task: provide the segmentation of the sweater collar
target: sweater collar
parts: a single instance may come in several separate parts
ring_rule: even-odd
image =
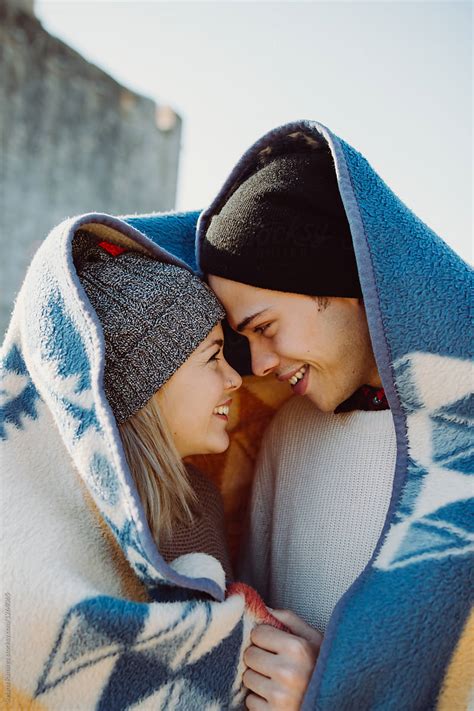
[[[389,409],[388,402],[383,388],[378,388],[367,385],[363,385],[346,400],[336,407],[335,414],[356,410],[371,411],[377,411]]]

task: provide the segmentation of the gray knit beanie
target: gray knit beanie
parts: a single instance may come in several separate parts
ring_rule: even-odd
[[[110,248],[115,254],[100,246],[95,236],[79,231],[73,240],[73,257],[78,275],[103,328],[105,348],[104,390],[118,423],[122,423],[144,406],[149,399],[178,369],[207,336],[214,326],[224,318],[224,310],[212,291],[204,283],[188,270],[171,264],[167,264],[137,252]]]

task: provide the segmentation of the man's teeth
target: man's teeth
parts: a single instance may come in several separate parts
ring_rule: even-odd
[[[303,378],[306,371],[307,367],[305,364],[302,368],[289,379],[289,383],[293,386],[294,385],[300,380]]]
[[[228,416],[230,407],[225,405],[224,406],[220,406],[215,408],[213,412],[215,414],[219,414]]]

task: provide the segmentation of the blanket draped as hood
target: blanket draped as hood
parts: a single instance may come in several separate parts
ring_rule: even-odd
[[[124,458],[115,422],[102,390],[103,344],[100,327],[76,275],[70,254],[74,231],[85,226],[100,237],[173,260],[157,244],[195,269],[194,239],[198,212],[118,218],[93,213],[64,222],[46,239],[32,263],[19,296],[1,353],[2,377],[0,408],[2,520],[2,693],[12,709],[103,709],[217,710],[242,706],[242,655],[254,622],[264,619],[265,610],[247,594],[224,594],[223,572],[213,557],[194,554],[167,566],[156,549]],[[410,711],[467,709],[471,697],[473,552],[472,443],[472,369],[468,321],[472,307],[472,273],[468,266],[396,198],[360,155],[321,124],[300,121],[277,129],[263,137],[245,154],[198,225],[198,241],[230,189],[280,140],[326,141],[333,155],[341,195],[349,220],[375,355],[395,422],[398,452],[392,499],[382,535],[370,563],[334,609],[303,707],[323,711]],[[236,549],[255,457],[264,428],[275,408],[290,395],[285,386],[269,379],[243,378],[228,453],[207,458],[205,464],[223,492],[231,542]]]
[[[91,214],[67,220],[52,231],[36,253],[18,297],[1,353],[0,443],[1,447],[2,653],[1,708],[68,711],[139,709],[208,710],[242,707],[244,695],[242,682],[243,656],[254,624],[271,618],[261,600],[248,587],[236,585],[226,591],[224,571],[217,559],[203,553],[188,553],[167,564],[156,547],[124,455],[118,429],[103,388],[104,344],[101,326],[74,269],[71,244],[78,228],[107,240],[186,267],[185,263],[154,244],[161,240],[191,262],[197,213],[152,216],[146,219],[144,232],[134,227],[134,218],[127,221],[102,214]]]
[[[278,153],[326,143],[333,157],[341,197],[349,221],[374,353],[395,424],[397,443],[397,457],[391,503],[380,540],[368,565],[335,607],[303,708],[324,711],[364,710],[466,709],[472,694],[473,618],[470,614],[473,594],[474,502],[472,331],[473,283],[471,268],[399,200],[358,152],[318,122],[302,121],[279,127],[260,138],[241,158],[210,207],[201,215],[198,227],[197,251],[214,215],[219,213],[228,196],[252,173]]]

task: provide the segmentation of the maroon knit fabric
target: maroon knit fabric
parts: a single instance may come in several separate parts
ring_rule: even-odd
[[[334,410],[336,414],[343,412],[358,410],[371,411],[377,411],[389,409],[388,402],[383,388],[378,388],[366,385],[360,388]]]
[[[193,466],[187,465],[189,480],[197,496],[197,510],[194,516],[193,524],[189,525],[180,524],[176,526],[171,539],[161,541],[160,546],[160,551],[165,561],[170,562],[181,555],[198,552],[206,553],[216,558],[222,565],[226,574],[226,580],[229,581],[233,579],[226,537],[224,519],[224,512],[222,498],[219,491],[215,485]]]

